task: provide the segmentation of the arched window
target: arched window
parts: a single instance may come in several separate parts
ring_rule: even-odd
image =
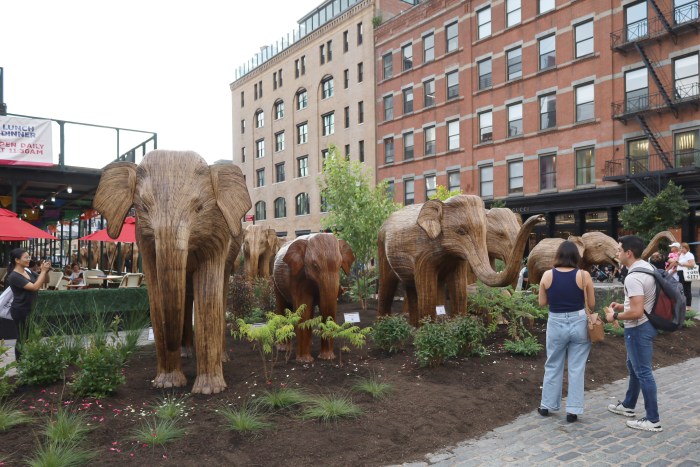
[[[306,89],[299,89],[301,90],[297,91],[296,98],[296,106],[297,110],[301,110],[307,107],[308,105],[308,95]]]
[[[282,218],[286,217],[286,202],[285,198],[281,197],[278,198],[274,200],[274,212],[275,218]]]
[[[264,126],[264,114],[263,110],[259,109],[255,112],[255,126],[256,128],[260,128]]]
[[[255,205],[255,219],[258,220],[265,220],[266,218],[266,205],[265,201],[258,201]]]
[[[309,200],[309,193],[300,193],[295,197],[296,203],[296,215],[307,215],[310,213]]]
[[[333,76],[328,75],[323,78],[322,83],[322,98],[325,99],[333,96],[334,91],[334,87]]]
[[[274,116],[275,120],[278,120],[284,117],[284,101],[282,100],[277,100],[274,105]]]

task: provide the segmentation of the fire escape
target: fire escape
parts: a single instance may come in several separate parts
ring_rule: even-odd
[[[657,93],[650,93],[648,88],[626,92],[623,102],[612,102],[612,118],[626,124],[630,121],[636,121],[643,131],[649,143],[648,154],[640,155],[631,155],[626,152],[624,160],[612,160],[606,162],[603,180],[623,183],[630,182],[646,196],[654,196],[667,185],[670,176],[681,173],[700,172],[700,155],[698,151],[688,154],[678,155],[666,148],[660,134],[651,127],[647,119],[650,115],[670,112],[677,118],[683,108],[691,106],[697,110],[700,105],[700,91],[697,80],[688,84],[669,82],[664,75],[659,62],[652,54],[649,46],[670,38],[675,44],[679,35],[688,32],[698,32],[700,25],[698,18],[698,3],[692,2],[676,8],[664,15],[655,0],[647,0],[657,15],[628,25],[621,30],[611,33],[611,50],[623,54],[635,51],[642,59],[646,67],[648,77],[655,83]]]

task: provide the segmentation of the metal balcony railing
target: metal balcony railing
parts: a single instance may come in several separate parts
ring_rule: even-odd
[[[625,100],[612,103],[612,117],[615,119],[624,120],[637,114],[642,114],[669,107],[669,106],[662,93],[658,92],[653,94],[645,93],[629,93]],[[678,84],[675,85],[671,99],[672,104],[676,105],[696,101],[700,101],[700,86],[698,82],[693,82],[682,85]]]
[[[655,17],[647,18],[627,25],[622,29],[615,31],[610,34],[611,40],[611,49],[623,51],[635,42],[656,38],[671,33],[679,32],[685,28],[696,26],[699,21],[698,3],[691,3],[673,9],[665,14],[665,17],[674,22],[671,25],[671,31],[667,30],[661,18]]]
[[[700,149],[694,149],[690,150],[682,150],[663,154],[672,164],[671,168],[667,167],[663,156],[658,154],[651,154],[647,156],[637,156],[633,157],[628,155],[623,159],[606,161],[604,171],[604,179],[610,179],[643,176],[663,172],[668,173],[681,172],[687,170],[700,170]]]

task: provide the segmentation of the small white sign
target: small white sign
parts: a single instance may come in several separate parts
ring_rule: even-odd
[[[353,313],[344,313],[344,318],[346,323],[360,323],[360,319],[359,312],[355,312]]]
[[[251,327],[254,328],[260,328],[265,326],[267,324],[263,322],[264,323],[255,323],[251,324]]]
[[[446,313],[444,305],[440,305],[436,306],[436,315],[446,315]]]
[[[154,335],[153,328],[149,328],[148,335],[148,341],[154,341]]]

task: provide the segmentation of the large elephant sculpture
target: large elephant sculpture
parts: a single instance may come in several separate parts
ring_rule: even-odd
[[[587,270],[593,265],[616,264],[616,254],[618,243],[615,239],[601,232],[589,232],[579,236],[570,236],[567,240],[574,242],[577,246],[581,257],[580,268]],[[542,239],[531,251],[528,257],[528,283],[533,284],[539,284],[542,274],[553,267],[555,257],[558,246],[566,240],[558,238]]]
[[[669,244],[673,243],[678,241],[673,234],[669,231],[661,231],[654,236],[649,242],[647,246],[643,252],[641,258],[647,260],[654,252],[658,250],[660,242],[665,239]]]
[[[274,229],[260,225],[248,225],[245,230],[241,253],[243,254],[246,273],[247,277],[251,281],[257,277],[268,278],[271,272],[270,265],[273,263],[275,255],[279,249],[278,245],[276,232]]]
[[[348,275],[355,257],[349,244],[329,233],[318,233],[301,236],[283,246],[276,255],[273,274],[276,298],[276,313],[283,313],[286,308],[297,310],[301,305],[305,305],[302,317],[302,322],[312,318],[314,311],[317,305],[324,320],[330,317],[336,320],[337,301],[340,288],[340,269]],[[312,362],[311,349],[312,330],[297,327],[296,332],[297,347],[296,360],[302,362]],[[323,339],[319,359],[335,359],[332,339]]]
[[[227,267],[237,253],[235,242],[240,246],[242,228],[241,219],[252,205],[241,169],[230,163],[219,163],[209,166],[202,157],[193,152],[155,150],[148,153],[139,165],[128,162],[114,162],[104,169],[93,204],[108,221],[108,234],[116,239],[132,204],[136,212],[136,234],[148,288],[150,311],[156,346],[157,372],[152,385],[162,388],[186,386],[187,380],[181,369],[181,346],[192,329],[191,310],[194,302],[195,314],[197,373],[192,392],[207,394],[220,392],[226,388],[222,368],[226,284],[228,280]]]
[[[378,304],[378,314],[383,315],[390,313],[391,305],[399,280],[405,285],[410,321],[415,327],[424,316],[435,316],[438,298],[445,283],[449,292],[451,314],[466,313],[468,272],[472,271],[478,279],[488,286],[499,287],[513,283],[520,269],[521,255],[529,235],[535,225],[544,220],[543,216],[532,216],[521,228],[504,271],[498,273],[491,266],[488,258],[486,209],[480,197],[469,195],[457,195],[445,201],[431,200],[421,205],[407,206],[391,215],[380,229],[378,240],[379,291]]]

